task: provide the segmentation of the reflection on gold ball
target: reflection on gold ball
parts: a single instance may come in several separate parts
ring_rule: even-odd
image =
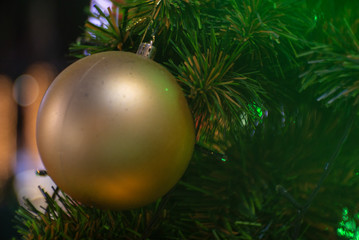
[[[192,155],[194,144],[194,129],[192,117],[185,98],[175,79],[165,68],[151,60],[135,54],[126,52],[105,52],[83,58],[68,67],[56,78],[47,91],[40,106],[37,122],[37,143],[42,160],[50,176],[63,191],[83,203],[104,208],[125,209],[140,207],[152,202],[162,196],[172,188],[183,174]]]

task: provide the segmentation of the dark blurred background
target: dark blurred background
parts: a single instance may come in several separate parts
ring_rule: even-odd
[[[14,227],[14,213],[21,203],[21,194],[27,194],[37,188],[37,183],[43,181],[45,185],[50,181],[46,178],[42,179],[35,175],[35,169],[41,167],[34,140],[35,132],[36,113],[43,94],[50,83],[58,73],[76,59],[69,57],[68,46],[83,34],[83,26],[87,18],[86,10],[90,5],[90,0],[1,0],[0,5],[0,97],[0,239],[19,238]]]
[[[87,17],[85,12],[85,8],[90,6],[90,0],[79,0],[75,1],[65,0],[2,0],[0,3],[0,8],[3,12],[0,16],[1,31],[0,46],[1,53],[0,64],[0,73],[9,75],[13,78],[17,78],[19,73],[23,73],[30,64],[39,61],[45,61],[54,64],[60,68],[65,66],[67,62],[66,57],[68,50],[68,45],[81,35],[82,31],[82,27]]]

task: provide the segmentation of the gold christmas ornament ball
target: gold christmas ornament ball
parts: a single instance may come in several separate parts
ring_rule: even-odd
[[[74,63],[61,72],[48,89],[43,99],[39,110],[37,122],[37,142],[40,155],[48,174],[63,191],[75,199],[87,205],[110,209],[128,209],[140,207],[155,201],[169,191],[180,179],[187,167],[193,152],[195,138],[193,120],[188,105],[181,89],[172,75],[158,63],[137,54],[125,52],[103,52],[86,57]]]

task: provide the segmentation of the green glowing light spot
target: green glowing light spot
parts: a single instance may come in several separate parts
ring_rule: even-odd
[[[254,102],[250,104],[248,104],[249,109],[252,113],[254,115],[257,117],[262,118],[263,114],[263,112],[261,108]],[[262,120],[259,121],[262,122]]]
[[[168,92],[170,90],[167,88],[165,88],[165,91]]]
[[[355,175],[358,176],[359,174],[359,172],[356,172]]]
[[[316,21],[318,20],[318,16],[316,14],[314,17],[315,22]]]
[[[343,228],[338,228],[337,230],[337,234],[340,236],[342,236],[346,233],[345,232]]]
[[[339,222],[339,226],[337,229],[337,235],[339,236],[344,238],[342,239],[355,240],[359,240],[359,227],[357,227],[357,223],[356,219],[358,219],[359,215],[359,214],[354,214],[356,215],[350,214],[348,208],[343,208],[342,215],[342,221]]]
[[[348,215],[348,210],[349,209],[345,208],[343,210],[343,215]]]
[[[352,229],[352,230],[356,228],[356,225],[354,221],[350,221],[346,223],[345,226],[347,229]]]
[[[221,158],[222,163],[223,162],[226,162],[228,160],[225,158]]]

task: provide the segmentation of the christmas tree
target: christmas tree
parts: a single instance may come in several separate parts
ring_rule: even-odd
[[[24,239],[317,239],[358,239],[357,226],[359,177],[357,158],[357,124],[359,83],[359,2],[355,1],[235,0],[127,0],[113,2],[113,6],[106,11],[97,7],[95,16],[102,24],[86,23],[84,35],[70,47],[71,54],[79,58],[109,51],[136,52],[141,43],[152,41],[157,50],[154,61],[164,66],[174,75],[186,98],[194,121],[196,143],[191,161],[183,177],[168,193],[151,204],[130,210],[106,210],[81,204],[57,189],[52,196],[42,190],[47,205],[42,209],[36,209],[30,201],[18,210],[16,218],[17,228]]]

